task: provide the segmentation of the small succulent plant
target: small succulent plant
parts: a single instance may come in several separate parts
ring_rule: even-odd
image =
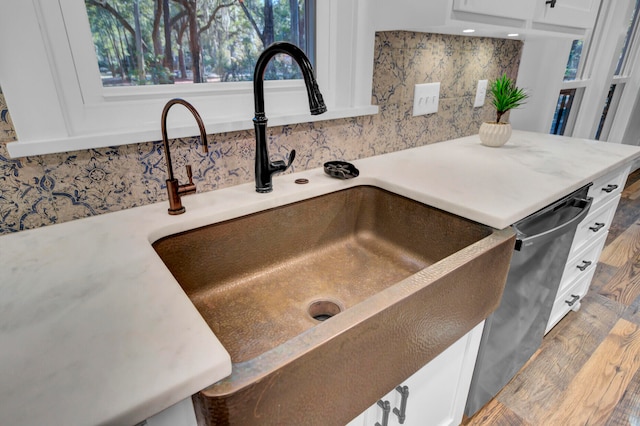
[[[518,107],[524,104],[529,95],[522,89],[517,87],[513,81],[505,74],[504,74],[491,83],[490,90],[490,94],[492,98],[492,104],[496,110],[496,123],[499,123],[503,115],[510,110]]]

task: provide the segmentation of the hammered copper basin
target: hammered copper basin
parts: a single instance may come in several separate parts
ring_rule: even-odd
[[[259,382],[266,386],[263,378],[274,374],[278,382],[297,394],[311,393],[340,368],[335,359],[317,379],[312,372],[334,356],[361,364],[349,368],[356,375],[358,368],[374,369],[372,362],[386,364],[391,359],[382,359],[389,353],[385,340],[393,328],[402,345],[393,357],[418,349],[417,367],[413,369],[413,361],[395,359],[406,366],[384,377],[385,386],[411,370],[415,371],[482,320],[496,306],[502,291],[510,254],[512,233],[489,228],[375,187],[359,186],[162,238],[152,245],[231,356],[233,367],[232,375],[202,393],[201,415],[206,423],[271,424],[270,420],[254,406],[255,400],[266,408],[268,399],[258,385],[255,396],[250,390]],[[383,349],[374,355],[366,354],[358,340],[365,334]],[[300,401],[290,409],[304,412],[303,422],[312,420],[312,409]],[[246,393],[235,402],[227,397],[241,389]],[[226,420],[212,420],[212,411],[224,412]],[[274,402],[272,408],[282,415],[282,402]],[[246,413],[236,419],[230,406]],[[219,393],[221,399],[214,402],[205,398]],[[350,410],[364,405],[350,400]],[[459,292],[471,286],[467,295]]]
[[[164,238],[156,242],[153,246],[231,356],[232,362],[242,362],[254,358],[318,324],[314,316],[323,319],[350,308],[374,294],[488,235],[489,230],[400,196],[372,187],[357,187]],[[327,305],[326,312],[308,312],[315,307],[322,308],[323,303]]]

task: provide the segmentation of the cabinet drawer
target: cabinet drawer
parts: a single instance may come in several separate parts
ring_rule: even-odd
[[[618,195],[590,213],[578,226],[572,245],[569,256],[570,259],[590,243],[608,231],[620,198],[619,193]]]
[[[588,274],[584,276],[580,276],[569,285],[568,285],[564,291],[560,291],[554,303],[546,329],[545,334],[549,332],[569,311],[579,309],[581,300],[587,292],[595,272],[595,268],[592,268]]]
[[[630,167],[627,167],[622,170],[617,170],[601,177],[593,181],[593,185],[589,188],[588,196],[593,198],[592,209],[596,210],[602,205],[622,192],[628,173]]]
[[[595,268],[605,243],[608,232],[604,232],[575,255],[570,258],[563,273],[559,290],[559,294],[563,291],[579,276],[587,275],[591,270]]]

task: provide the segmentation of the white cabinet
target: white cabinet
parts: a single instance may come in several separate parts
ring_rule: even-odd
[[[595,180],[589,190],[588,196],[593,198],[589,214],[578,226],[555,300],[545,332],[547,333],[571,310],[577,311],[580,307],[580,301],[587,292],[594,274],[597,263],[605,243],[609,227],[614,216],[630,167],[625,166]]]
[[[522,34],[551,35],[568,35],[573,38],[585,36],[589,30],[593,28],[599,10],[600,0],[473,0],[450,0],[451,4],[450,15],[448,21],[448,26],[455,27],[467,22],[478,24],[483,28],[494,30],[501,27],[506,31],[514,31]]]
[[[528,35],[577,38],[584,37],[593,27],[599,8],[600,0],[555,0],[553,7],[544,0],[457,0],[435,1],[397,0],[366,0],[373,12],[373,26],[375,31],[402,30],[459,34],[461,30],[470,27],[476,30],[476,35],[506,37],[506,34],[516,32],[523,36]]]
[[[598,12],[600,4],[600,0],[538,0],[536,6],[533,21],[534,26],[537,24],[544,24],[564,27],[579,28],[592,28],[595,22]]]
[[[197,426],[194,408],[191,398],[186,398],[138,424],[135,426]]]
[[[577,311],[581,306],[581,299],[585,296],[588,291],[590,283],[595,273],[595,267],[592,267],[587,271],[585,276],[581,276],[567,285],[564,289],[559,291],[553,306],[549,321],[544,334],[548,333],[570,310]]]
[[[533,10],[535,3],[530,0],[453,0],[452,10],[455,12],[461,12],[505,18],[523,20],[530,20],[533,15]]]
[[[484,322],[482,322],[471,331],[460,339],[405,381],[387,394],[381,397],[380,401],[368,409],[348,424],[348,426],[385,426],[384,417],[387,416],[387,426],[432,426],[459,425],[462,420],[463,413],[481,338]],[[401,392],[407,391],[404,422],[400,423],[403,396]],[[388,402],[387,415],[383,408]]]

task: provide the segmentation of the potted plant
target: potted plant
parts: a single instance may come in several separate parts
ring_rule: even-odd
[[[496,147],[504,145],[510,137],[512,132],[511,125],[500,121],[505,113],[524,104],[529,95],[522,89],[517,87],[513,81],[505,74],[504,74],[491,83],[490,90],[491,102],[496,110],[496,122],[485,122],[480,126],[479,135],[482,144],[489,146]]]

